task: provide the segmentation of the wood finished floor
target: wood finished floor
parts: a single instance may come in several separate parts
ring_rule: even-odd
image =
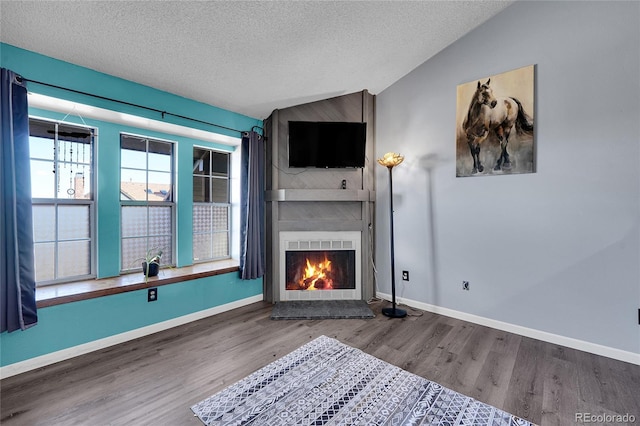
[[[575,425],[575,413],[634,415],[640,425],[640,366],[613,360],[435,314],[409,309],[411,316],[404,319],[390,319],[381,315],[380,310],[386,303],[377,301],[371,305],[376,319],[274,321],[269,319],[272,304],[258,303],[6,379],[0,382],[0,424],[7,425],[201,425],[189,407],[267,364],[321,335],[332,337],[411,372],[541,425]]]

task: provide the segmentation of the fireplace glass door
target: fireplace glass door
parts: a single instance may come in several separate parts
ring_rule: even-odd
[[[356,288],[356,273],[355,250],[315,250],[311,251],[285,251],[286,290],[298,290],[302,291],[321,290],[351,290]]]

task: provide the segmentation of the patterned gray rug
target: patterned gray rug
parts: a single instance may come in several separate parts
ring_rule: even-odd
[[[340,319],[363,318],[375,318],[374,314],[364,300],[320,300],[316,301],[294,301],[278,302],[274,305],[271,316],[271,319],[279,320],[284,319],[293,319],[297,320],[308,319]]]
[[[531,423],[394,366],[331,338],[321,336],[190,408],[207,425],[415,425],[459,426],[464,425],[527,426]]]

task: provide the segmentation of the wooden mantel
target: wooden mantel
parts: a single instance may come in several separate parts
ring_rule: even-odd
[[[358,190],[340,189],[336,190],[326,189],[279,189],[277,190],[270,190],[265,192],[265,201],[281,202],[290,201],[338,201],[375,202],[375,191],[369,190]]]

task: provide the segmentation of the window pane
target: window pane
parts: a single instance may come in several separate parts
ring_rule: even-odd
[[[193,240],[193,255],[194,261],[200,261],[205,260],[212,259],[212,234],[206,233],[208,234],[198,234],[194,235]]]
[[[229,222],[228,220],[229,208],[228,206],[213,206],[213,230],[219,231],[222,230],[228,230]]]
[[[150,236],[165,235],[171,235],[172,226],[171,214],[172,210],[171,207],[162,207],[150,206],[149,209],[149,228],[148,233]]]
[[[57,187],[57,198],[64,199],[88,199],[90,195],[90,180],[83,174],[83,170],[88,171],[89,167],[83,167],[77,168],[74,164],[72,169],[71,164],[61,164],[59,163],[57,171],[58,179],[59,179]]]
[[[148,186],[148,201],[172,201],[171,186],[171,173],[161,172],[149,172],[148,177],[149,181]]]
[[[58,207],[58,240],[83,239],[90,239],[90,215],[89,206],[85,205],[81,206],[75,206],[63,205]]]
[[[193,229],[194,233],[210,232],[212,229],[212,211],[210,205],[194,205],[193,210]]]
[[[149,153],[153,155],[158,154],[167,158],[170,158],[172,154],[172,145],[171,143],[153,140],[149,140]]]
[[[149,170],[165,171],[167,172],[171,171],[171,145],[166,143],[150,142],[149,147],[150,151],[148,155],[148,164]]]
[[[36,282],[41,282],[55,279],[55,271],[54,267],[55,259],[55,243],[34,243],[35,263],[35,276]]]
[[[29,130],[30,136],[34,138],[47,139],[53,140],[55,138],[55,134],[56,124],[53,122],[34,119],[30,118],[29,123]]]
[[[213,258],[227,257],[229,253],[228,234],[226,233],[215,233],[213,236]]]
[[[29,145],[30,149],[30,157],[33,158],[44,159],[52,161],[54,160],[54,141],[53,136],[50,138],[45,138],[35,137],[31,136]],[[51,129],[55,128],[52,124]]]
[[[90,241],[71,241],[69,242],[60,242],[58,245],[58,275],[65,277],[81,276],[90,274]]]
[[[172,251],[171,236],[166,236],[162,237],[149,237],[149,248],[162,248],[163,252],[162,258],[160,264],[163,265],[169,265],[173,263],[172,256]]]
[[[210,150],[194,147],[193,156],[193,174],[209,176],[210,172]]]
[[[147,206],[123,206],[121,210],[122,237],[146,236],[148,231],[147,222]]]
[[[121,167],[123,168],[146,169],[147,165],[146,152],[146,140],[138,137],[126,135],[121,135]]]
[[[33,205],[32,208],[33,222],[34,238],[34,242],[55,241],[55,207],[51,205]]]
[[[228,185],[228,179],[218,179],[214,178],[211,179],[212,189],[212,202],[225,203],[229,202]]]
[[[213,166],[213,171],[212,175],[221,176],[228,176],[228,162],[229,154],[226,153],[212,152]]]
[[[128,238],[122,240],[121,266],[122,270],[140,269],[142,261],[138,259],[146,257],[147,247],[147,240],[145,236],[141,238]]]
[[[127,169],[121,169],[121,183],[120,187],[121,195],[121,200],[147,201],[148,189],[146,183],[146,171]]]
[[[193,202],[210,202],[210,178],[201,176],[193,176]]]
[[[54,163],[52,162],[35,160],[31,160],[30,164],[31,168],[31,182],[32,198],[54,198],[56,189],[56,175],[54,172]]]
[[[146,153],[141,151],[127,150],[123,149],[121,152],[121,167],[126,168],[135,168],[142,169],[146,168]]]

